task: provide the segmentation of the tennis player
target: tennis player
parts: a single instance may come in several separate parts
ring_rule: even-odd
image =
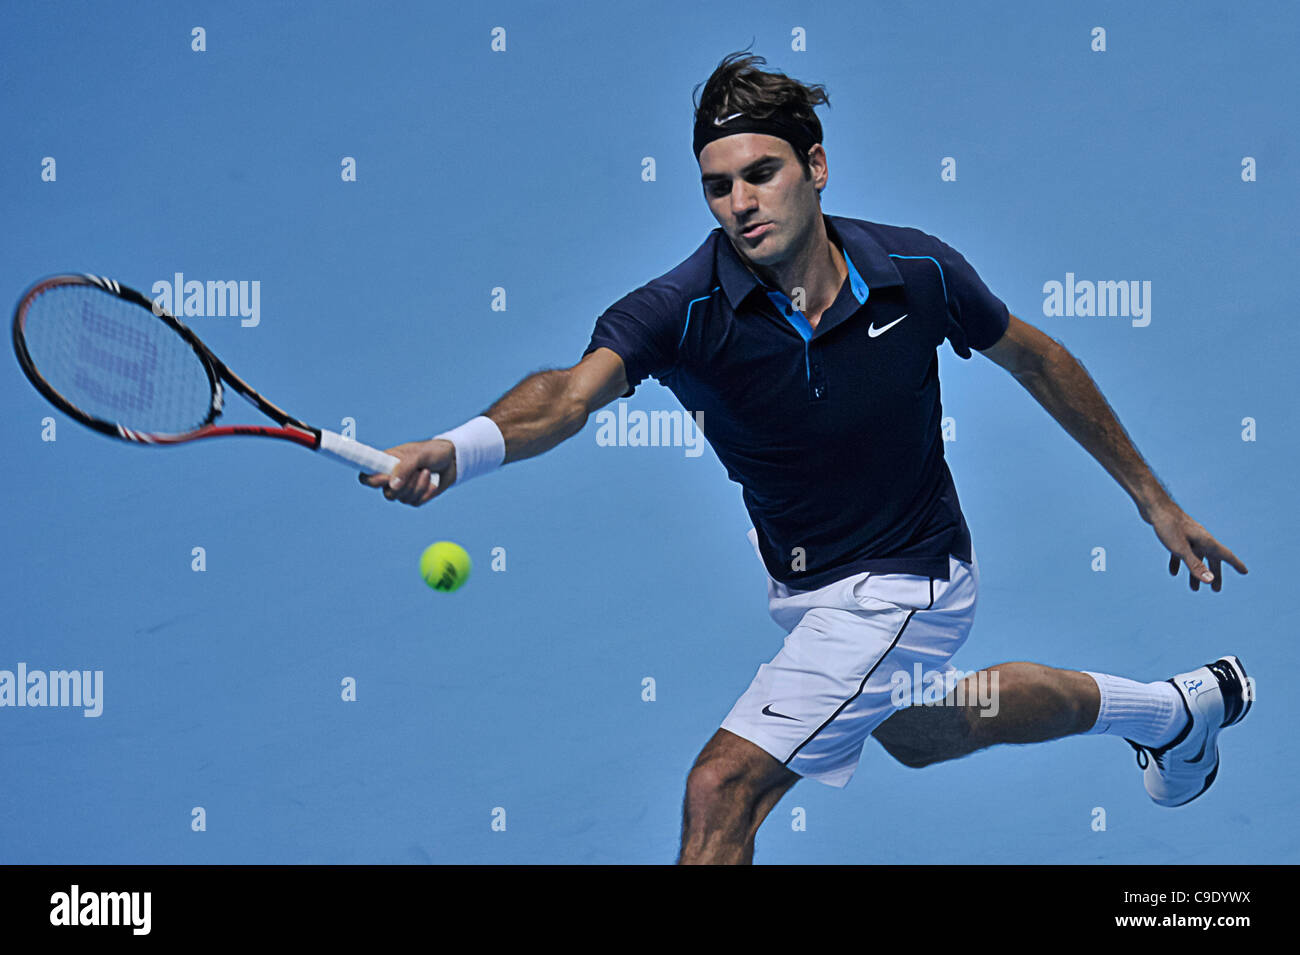
[[[742,493],[753,526],[748,535],[766,575],[769,611],[787,635],[701,751],[687,778],[680,863],[749,863],[761,821],[801,776],[838,788],[847,785],[869,735],[906,766],[921,767],[1000,743],[1034,743],[1077,734],[1116,735],[1136,749],[1147,793],[1160,806],[1180,806],[1200,796],[1216,778],[1219,732],[1244,718],[1254,694],[1240,661],[1232,655],[1155,682],[1023,662],[1003,663],[958,680],[950,659],[970,633],[979,589],[978,561],[943,452],[937,351],[946,340],[962,359],[976,350],[1009,372],[1119,483],[1169,554],[1171,575],[1186,565],[1191,589],[1221,588],[1224,562],[1245,575],[1246,565],[1177,505],[1144,461],[1086,371],[1062,345],[1010,313],[957,251],[925,232],[822,213],[828,166],[815,106],[829,102],[825,89],[757,68],[764,58],[733,52],[718,65],[695,104],[694,143],[705,199],[719,226],[685,262],[615,302],[600,316],[581,362],[528,376],[481,415],[432,439],[389,448],[401,461],[391,476],[362,476],[389,499],[417,506],[501,465],[541,454],[580,431],[591,413],[654,376],[701,420],[704,434]],[[907,685],[918,674],[942,674],[925,689]]]

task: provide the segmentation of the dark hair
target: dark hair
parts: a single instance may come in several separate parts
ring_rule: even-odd
[[[696,85],[692,97],[695,108],[695,120],[713,121],[740,112],[762,119],[782,109],[789,111],[813,130],[819,142],[822,137],[822,127],[813,107],[822,104],[829,105],[829,96],[822,84],[806,85],[778,71],[764,71],[756,68],[756,64],[766,64],[765,58],[742,51],[726,55],[703,86],[703,93],[696,97],[701,84]],[[806,155],[800,155],[795,151],[807,179],[811,177],[811,169]]]

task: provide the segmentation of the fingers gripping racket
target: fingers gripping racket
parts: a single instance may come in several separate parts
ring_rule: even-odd
[[[399,459],[339,434],[302,423],[266,400],[218,359],[189,328],[140,293],[108,278],[89,275],[59,275],[39,281],[22,296],[12,321],[14,347],[23,372],[42,395],[75,420],[106,435],[138,444],[169,446],[206,438],[239,435],[279,438],[328,455],[370,473],[390,474]],[[258,408],[276,424],[216,424],[223,410],[223,382]]]

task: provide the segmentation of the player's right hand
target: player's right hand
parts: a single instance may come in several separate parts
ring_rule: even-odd
[[[406,443],[386,449],[386,453],[400,459],[391,474],[359,474],[360,483],[373,487],[382,488],[384,496],[389,500],[396,500],[414,506],[421,506],[444,492],[454,483],[456,476],[455,452],[454,445],[445,439],[431,439],[427,441]],[[437,475],[438,481],[436,487],[432,475]]]

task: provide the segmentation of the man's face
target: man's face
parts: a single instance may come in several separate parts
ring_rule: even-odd
[[[791,145],[784,139],[764,134],[748,133],[732,135],[713,141],[702,150],[699,159],[704,193],[712,214],[740,252],[752,262],[766,266],[783,261],[806,240],[821,213],[817,190],[825,181],[824,151],[818,145],[810,152],[811,179],[807,179]]]

